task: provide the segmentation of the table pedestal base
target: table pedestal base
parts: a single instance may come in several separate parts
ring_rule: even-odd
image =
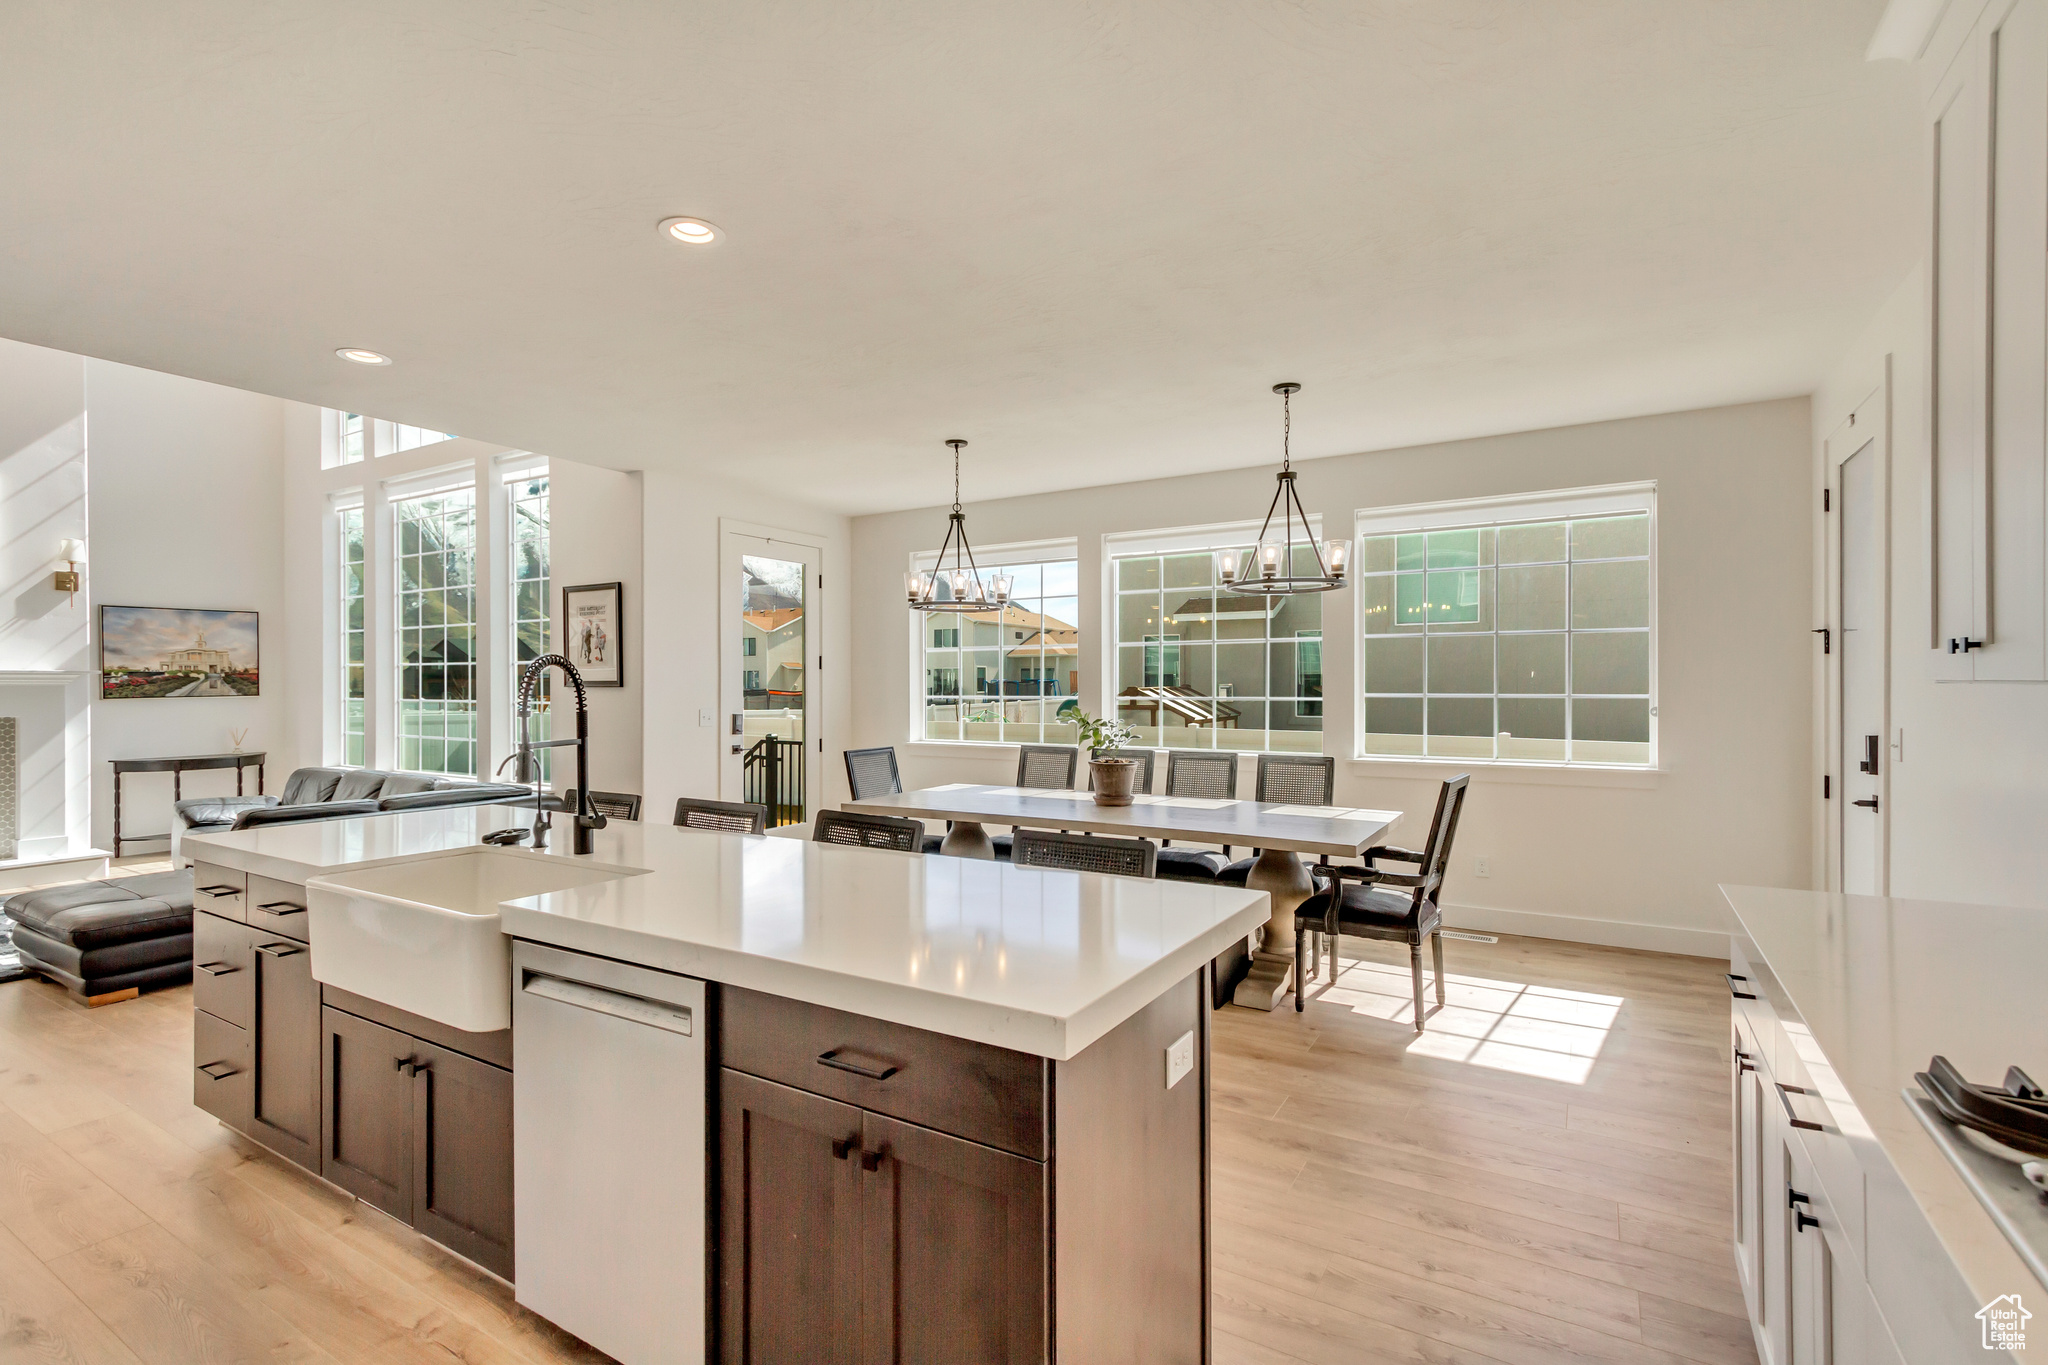
[[[1293,986],[1295,908],[1314,891],[1310,874],[1297,855],[1285,850],[1264,849],[1247,877],[1247,888],[1268,892],[1272,902],[1272,914],[1263,929],[1263,943],[1256,946],[1249,974],[1237,987],[1231,1000],[1237,1005],[1269,1012],[1277,1007]]]
[[[994,860],[996,855],[994,846],[981,823],[957,820],[941,842],[940,853],[946,856]]]

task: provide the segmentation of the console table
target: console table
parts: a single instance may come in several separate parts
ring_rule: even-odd
[[[136,759],[109,759],[113,772],[113,856],[120,858],[123,842],[170,840],[171,834],[123,837],[122,828],[123,777],[129,773],[172,773],[174,803],[182,798],[182,773],[190,771],[235,769],[238,796],[244,794],[243,769],[253,766],[256,771],[257,795],[263,795],[265,752],[258,751]]]

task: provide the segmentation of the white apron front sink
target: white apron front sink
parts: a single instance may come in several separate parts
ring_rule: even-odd
[[[489,1032],[510,1027],[510,951],[499,922],[502,902],[618,879],[630,872],[566,858],[475,847],[446,855],[380,867],[331,873],[307,881],[312,976],[316,980],[469,1032]]]

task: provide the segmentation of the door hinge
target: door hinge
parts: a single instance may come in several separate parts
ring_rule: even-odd
[[[1831,775],[1824,775],[1824,799],[1831,799]]]
[[[1831,511],[1831,489],[1824,488],[1823,493],[1823,509],[1824,513]]]
[[[821,755],[824,751],[824,747],[822,737],[817,740],[817,750]]]
[[[822,573],[817,576],[817,585],[820,590],[822,590],[824,581]]]
[[[1831,628],[1814,628],[1811,633],[1818,633],[1823,635],[1824,655],[1831,654]]]

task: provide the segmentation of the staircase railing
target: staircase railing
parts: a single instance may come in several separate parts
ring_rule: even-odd
[[[762,737],[745,752],[743,759],[743,800],[767,807],[769,826],[802,823],[805,819],[804,760],[801,741],[770,735]]]

